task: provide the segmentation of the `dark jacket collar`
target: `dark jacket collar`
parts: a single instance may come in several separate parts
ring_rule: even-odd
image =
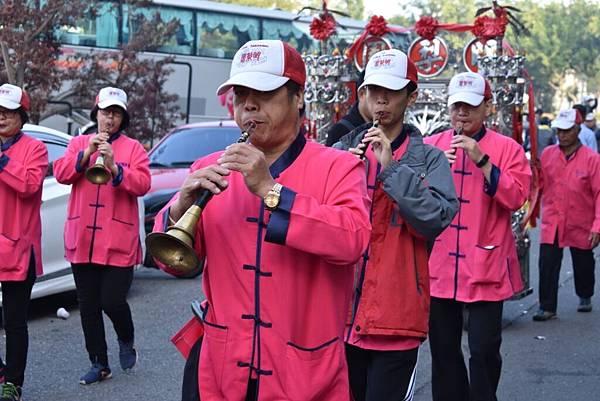
[[[13,145],[23,136],[23,132],[19,130],[19,132],[12,137],[11,137],[1,144],[1,151],[4,152],[10,148]]]
[[[485,124],[476,134],[471,137],[474,139],[478,142],[485,136],[487,130],[486,129]]]
[[[272,177],[274,178],[278,178],[282,172],[286,170],[298,157],[304,148],[306,143],[306,139],[300,131],[294,140],[291,144],[279,157],[274,163],[272,163],[269,169]]]

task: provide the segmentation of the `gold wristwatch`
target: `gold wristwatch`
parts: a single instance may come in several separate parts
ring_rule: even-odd
[[[280,202],[281,191],[283,187],[280,183],[276,183],[269,191],[263,199],[265,206],[267,210],[271,211],[275,210],[278,206]]]

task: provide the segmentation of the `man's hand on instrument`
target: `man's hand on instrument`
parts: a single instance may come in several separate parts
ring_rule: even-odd
[[[465,151],[471,160],[475,163],[479,162],[484,155],[481,151],[477,141],[469,136],[463,135],[456,135],[452,137],[451,144],[451,149],[461,148]]]
[[[370,144],[377,160],[381,165],[384,169],[392,160],[392,155],[391,142],[381,128],[377,127],[371,127],[367,132],[363,138],[362,142],[366,144]]]
[[[259,197],[263,198],[273,186],[275,182],[270,173],[268,164],[262,151],[250,144],[242,143],[237,143],[228,146],[223,154],[217,161],[220,166],[224,168],[242,173],[246,185],[251,192]]]
[[[600,242],[600,233],[594,232],[590,232],[589,239],[592,249],[596,247]]]
[[[178,199],[172,205],[170,211],[170,217],[176,220],[197,200],[202,190],[206,189],[210,191],[214,194],[218,194],[225,190],[228,185],[228,181],[224,178],[230,174],[230,170],[214,164],[195,171],[188,175],[183,184],[180,190]]]

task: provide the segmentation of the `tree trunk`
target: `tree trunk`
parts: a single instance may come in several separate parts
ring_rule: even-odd
[[[5,67],[7,75],[8,81],[8,83],[12,84],[16,84],[15,83],[14,69],[10,61],[8,45],[3,41],[0,41],[0,49]]]

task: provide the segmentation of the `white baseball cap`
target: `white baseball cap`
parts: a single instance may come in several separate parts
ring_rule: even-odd
[[[379,51],[371,57],[368,62],[365,71],[365,77],[363,82],[358,89],[360,89],[368,85],[377,85],[392,90],[400,90],[407,86],[410,81],[417,84],[418,80],[417,70],[413,62],[402,51],[395,49]]]
[[[574,109],[564,110],[560,111],[556,118],[552,123],[552,128],[558,128],[556,129],[566,130],[571,129],[574,125],[582,123],[582,119],[581,115],[578,110]]]
[[[0,86],[0,106],[11,110],[15,110],[21,107],[26,111],[30,110],[30,99],[26,91],[19,87],[14,85],[8,84],[4,84]]]
[[[105,87],[100,90],[96,98],[96,102],[95,102],[99,109],[104,109],[108,107],[116,105],[122,108],[127,112],[127,94],[123,90],[119,88],[109,87]]]
[[[585,118],[585,121],[593,121],[595,118],[595,114],[590,112],[590,113],[587,114]]]
[[[478,106],[485,100],[491,99],[492,95],[489,83],[484,77],[479,74],[471,72],[464,72],[456,75],[451,79],[448,88],[448,106],[459,102],[463,102],[473,106]]]
[[[229,79],[218,87],[216,95],[221,95],[234,86],[242,86],[261,91],[269,91],[277,89],[290,80],[294,81],[304,88],[306,79],[306,67],[299,53],[287,43],[279,40],[254,40],[246,43],[237,51],[232,62]]]

